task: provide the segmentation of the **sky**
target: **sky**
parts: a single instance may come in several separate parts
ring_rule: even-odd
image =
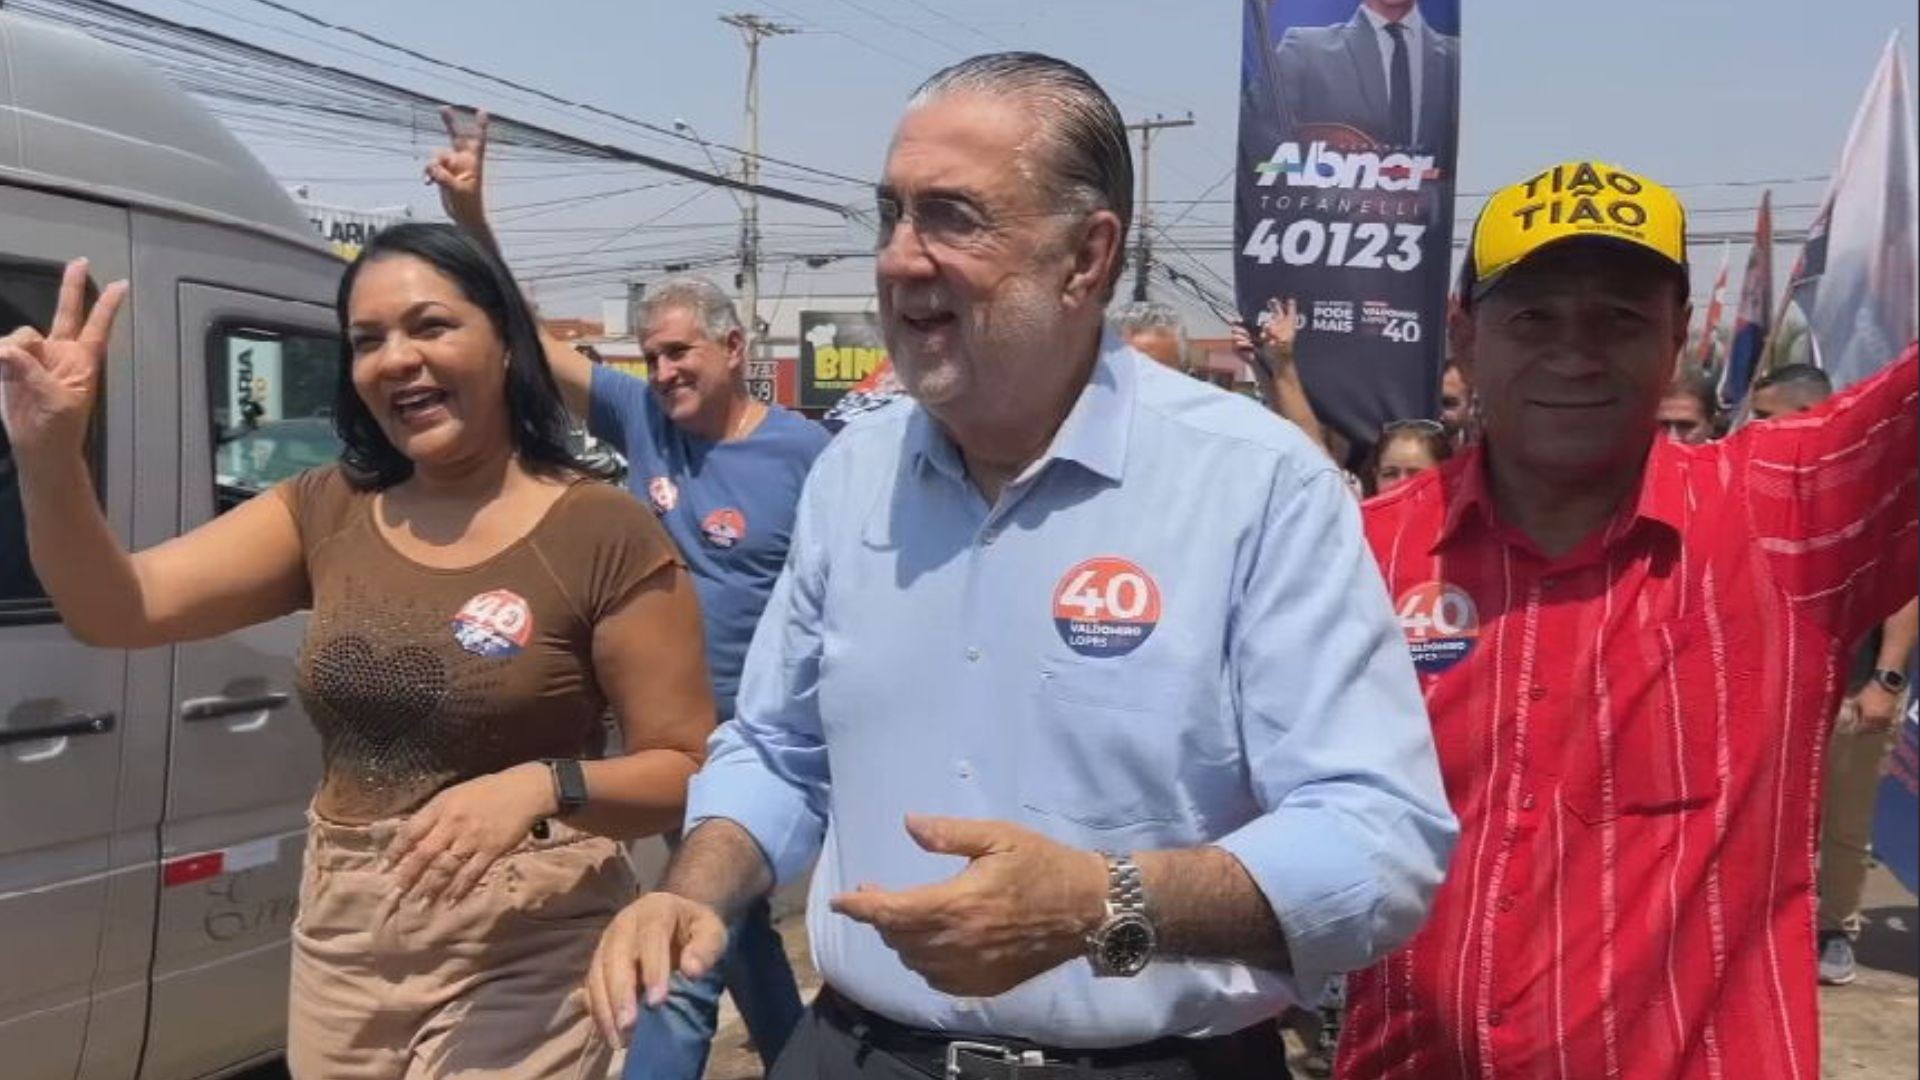
[[[925,76],[966,54],[1016,47],[1051,53],[1084,66],[1107,88],[1129,120],[1192,114],[1196,125],[1158,136],[1152,162],[1156,214],[1182,243],[1215,247],[1190,256],[1230,277],[1231,179],[1237,125],[1241,4],[1236,0],[1149,2],[1114,0],[546,0],[280,0],[288,6],[448,61],[662,126],[684,119],[711,144],[721,168],[738,162],[723,146],[743,143],[744,45],[720,14],[749,11],[800,30],[761,46],[762,153],[863,181],[877,176],[902,102]],[[1459,192],[1482,192],[1571,157],[1608,159],[1680,188],[1697,230],[1749,230],[1762,189],[1772,187],[1777,231],[1805,226],[1830,173],[1873,65],[1896,30],[1912,79],[1920,18],[1911,0],[1852,0],[1828,6],[1777,0],[1614,0],[1602,5],[1540,0],[1464,0]],[[599,316],[599,297],[618,295],[621,273],[653,276],[678,243],[710,252],[727,242],[739,212],[726,192],[673,188],[633,193],[559,211],[534,212],[554,198],[645,183],[638,169],[597,167],[575,175],[503,161],[491,190],[496,207],[531,206],[504,223],[507,252],[550,314]],[[409,87],[700,166],[708,159],[699,146],[594,123],[580,113],[541,106],[502,88],[452,81],[436,70],[341,33],[302,23],[258,0],[124,0],[128,6]],[[437,198],[417,178],[434,133],[423,133],[418,153],[335,154],[254,134],[245,138],[285,183],[304,183],[316,201],[361,208],[411,205],[419,217],[438,218]],[[857,239],[821,211],[762,204],[771,249],[846,251]],[[854,259],[813,270],[794,262],[762,271],[762,294],[869,293],[872,261]],[[861,184],[840,181],[791,185],[832,201],[870,202]],[[1717,249],[1695,249],[1696,295],[1704,296],[1720,258]],[[1746,252],[1734,247],[1732,276],[1736,290]],[[1775,254],[1778,285],[1794,252]],[[582,287],[582,268],[607,268]],[[1478,201],[1464,200],[1462,230]]]

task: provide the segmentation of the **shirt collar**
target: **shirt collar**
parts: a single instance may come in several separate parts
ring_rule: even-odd
[[[1417,36],[1424,23],[1417,5],[1404,18],[1399,21],[1410,36]],[[1366,18],[1374,31],[1379,34],[1384,34],[1387,23],[1391,21],[1381,16],[1362,3],[1358,9]]]
[[[1649,453],[1633,511],[1620,516],[1608,528],[1604,542],[1608,544],[1631,531],[1632,526],[1643,521],[1661,524],[1680,534],[1686,517],[1685,457],[1689,451],[1665,436],[1656,436]],[[1442,524],[1431,549],[1436,552],[1452,542],[1469,521],[1493,528],[1503,527],[1491,492],[1484,443],[1475,443],[1444,467],[1447,471],[1441,482],[1448,497]]]
[[[1109,481],[1122,480],[1137,389],[1137,354],[1110,330],[1103,330],[1099,354],[1084,388],[1045,452],[1021,478],[1036,475],[1052,460],[1068,460]],[[965,465],[957,448],[923,408],[916,408],[908,434],[909,452],[917,466],[930,467],[951,478],[965,481]]]

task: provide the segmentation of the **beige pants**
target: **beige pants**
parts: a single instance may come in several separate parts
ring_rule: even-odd
[[[587,1014],[581,983],[600,934],[615,913],[636,895],[630,867],[616,843],[555,824],[548,840],[529,839],[497,862],[459,904],[392,906],[392,877],[379,868],[380,857],[400,823],[398,819],[356,827],[312,818],[310,828],[299,914],[294,929],[287,1064],[296,1080],[427,1080],[431,1078],[513,1078],[517,1080],[601,1080],[610,1066],[611,1053]]]
[[[1857,939],[1862,927],[1861,904],[1866,877],[1872,863],[1871,838],[1876,801],[1884,762],[1895,731],[1863,732],[1856,730],[1858,718],[1850,700],[1844,703],[1829,747],[1819,859],[1818,891],[1818,927],[1821,932],[1841,932]]]

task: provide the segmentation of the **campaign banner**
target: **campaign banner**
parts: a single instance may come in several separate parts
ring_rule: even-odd
[[[804,409],[830,409],[844,395],[886,363],[887,355],[877,316],[871,313],[804,311],[799,312],[800,339],[799,406]]]
[[[1437,415],[1451,256],[1458,112],[1460,0],[1243,0],[1242,88],[1235,212],[1235,279],[1238,308],[1251,322],[1263,321],[1270,298],[1292,298],[1298,302],[1297,367],[1317,414],[1358,446],[1369,445],[1385,422]]]
[[[1910,892],[1920,895],[1920,694],[1911,694],[1901,717],[1895,744],[1888,758],[1878,791],[1871,847],[1874,856],[1894,874]],[[1920,673],[1920,669],[1909,668],[1909,679]]]

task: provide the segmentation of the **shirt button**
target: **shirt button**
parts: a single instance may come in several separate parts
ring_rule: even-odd
[[[973,767],[969,761],[963,759],[956,764],[956,772],[959,777],[964,780],[971,779],[974,775],[974,771]]]
[[[1502,1010],[1496,1009],[1491,1011],[1488,1017],[1488,1022],[1491,1027],[1500,1027],[1505,1019]]]
[[[1548,695],[1548,691],[1547,687],[1540,685],[1534,685],[1529,692],[1530,698],[1534,701],[1540,701],[1545,699]]]
[[[1536,802],[1535,797],[1532,793],[1528,793],[1523,796],[1521,803],[1522,810],[1530,810],[1534,808]]]
[[[1543,589],[1551,590],[1555,588],[1559,585],[1560,581],[1559,577],[1546,577],[1541,580],[1540,584]]]
[[[978,662],[981,657],[981,650],[976,647],[968,647],[965,652],[966,659],[970,662]]]
[[[1515,904],[1511,896],[1501,898],[1498,902],[1498,909],[1502,912],[1511,912]]]

